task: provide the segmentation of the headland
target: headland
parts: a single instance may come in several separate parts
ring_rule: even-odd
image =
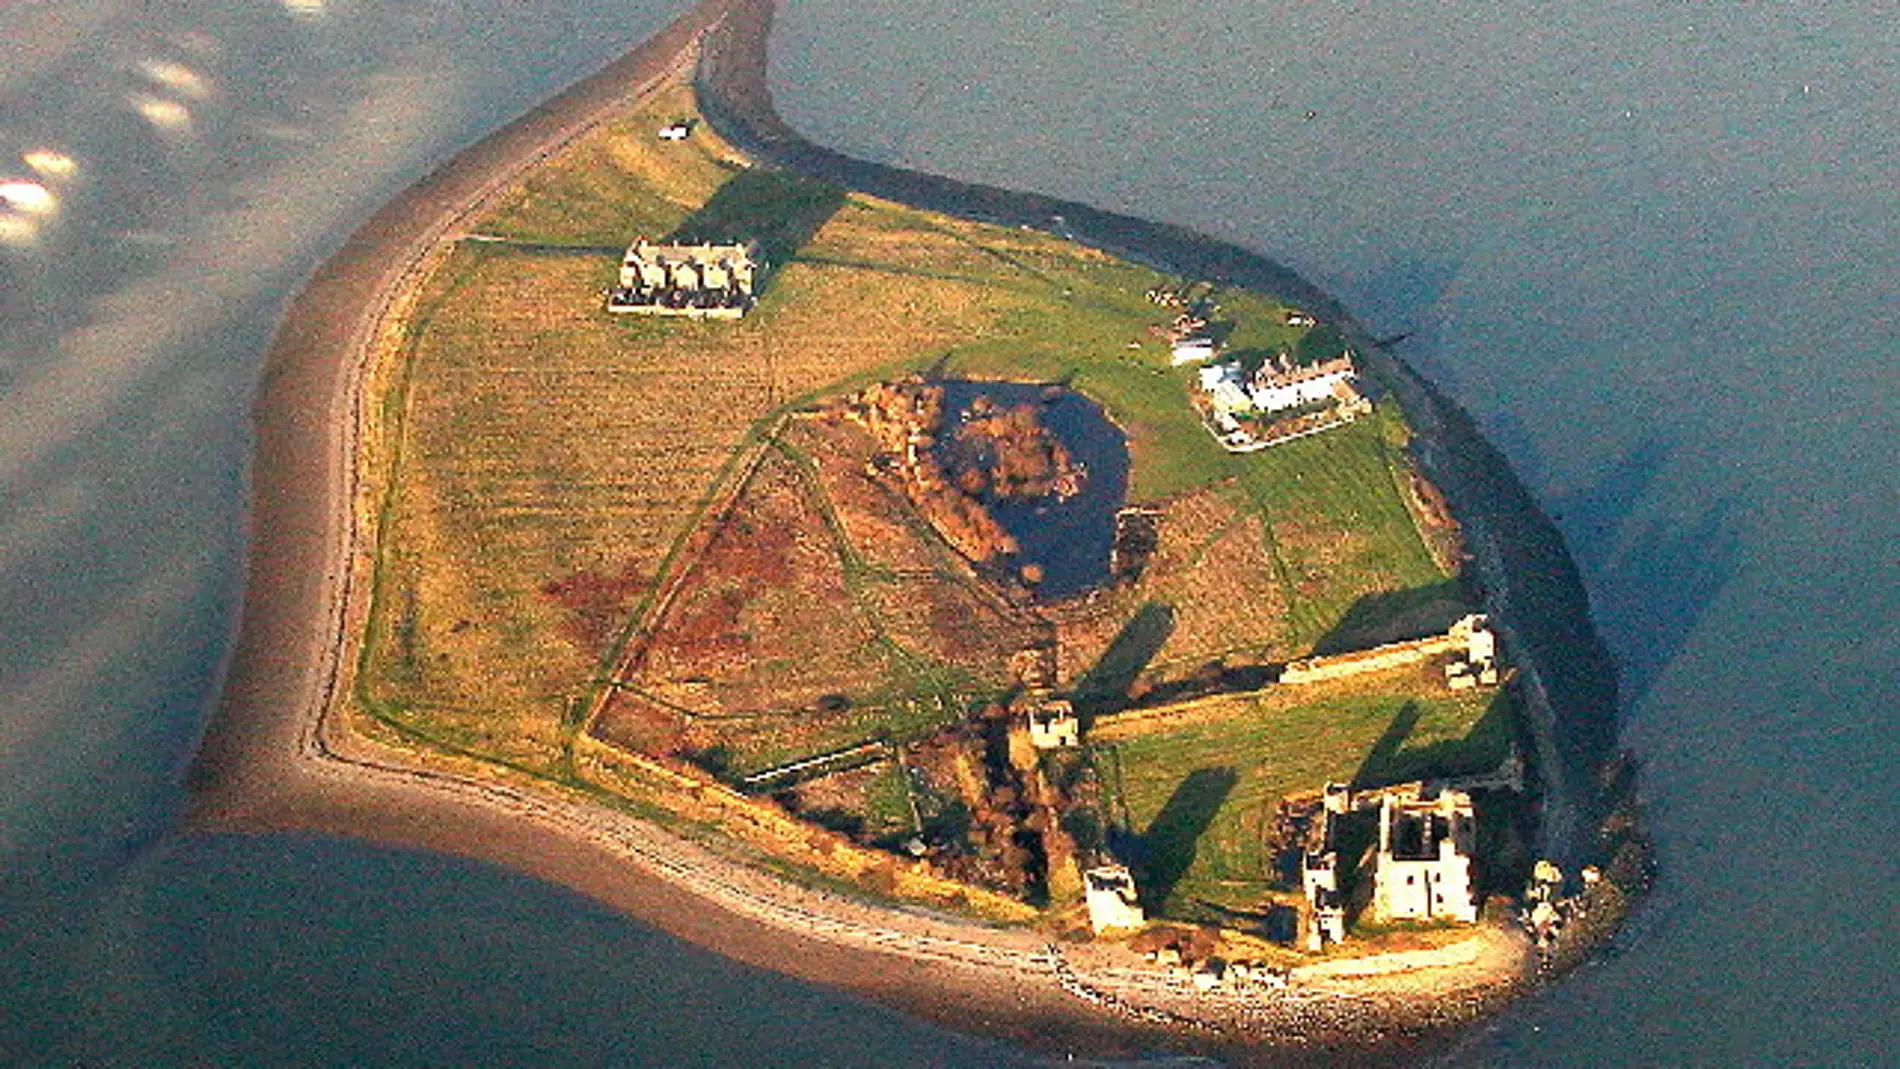
[[[1255,964],[1218,983],[1156,961],[1185,949],[1077,937],[1081,887],[1062,888],[1049,852],[1109,851],[1108,844],[1042,834],[1036,851],[946,850],[900,770],[956,780],[957,758],[931,755],[937,716],[960,699],[1009,711],[1004,695],[1052,690],[1010,655],[1052,649],[1050,674],[1118,754],[1154,743],[1153,722],[1232,723],[1222,703],[1248,702],[1248,717],[1278,708],[1259,686],[1300,664],[1318,680],[1362,649],[1436,640],[1391,630],[1400,613],[1345,619],[1383,580],[1329,589],[1309,565],[1305,630],[1259,630],[1239,649],[1196,638],[1243,625],[1199,617],[1176,595],[1164,636],[1216,671],[1102,681],[1098,668],[1168,579],[1190,589],[1196,572],[1165,555],[1096,602],[1122,606],[1121,616],[1038,607],[1022,561],[999,582],[974,513],[925,461],[877,460],[888,390],[920,392],[941,371],[1053,381],[1072,365],[956,343],[963,306],[920,282],[907,318],[938,316],[943,338],[921,355],[851,364],[852,337],[804,362],[761,341],[755,415],[731,418],[717,450],[674,439],[636,473],[646,507],[678,515],[677,533],[573,563],[525,598],[577,650],[579,686],[523,684],[519,717],[494,723],[420,700],[459,653],[428,631],[429,580],[407,572],[390,533],[468,503],[447,480],[420,511],[401,474],[447,463],[418,426],[412,371],[427,336],[457,330],[459,302],[483,292],[482,261],[543,257],[546,281],[588,277],[587,257],[619,258],[619,238],[559,216],[561,167],[590,152],[674,183],[656,201],[623,203],[625,217],[706,241],[758,236],[686,231],[761,227],[782,294],[821,284],[803,274],[875,269],[876,257],[803,246],[843,212],[863,220],[844,250],[863,255],[883,235],[938,234],[936,279],[1017,292],[1032,275],[1064,299],[1112,293],[1153,275],[1147,298],[1176,317],[1275,323],[1257,348],[1298,348],[1290,309],[1328,323],[1392,399],[1390,413],[1346,429],[1376,458],[1403,451],[1393,523],[1418,545],[1394,573],[1411,590],[1445,584],[1443,602],[1482,613],[1511,653],[1511,753],[1542,813],[1527,848],[1571,867],[1621,856],[1598,832],[1613,813],[1613,678],[1560,538],[1466,418],[1359,330],[1344,310],[1275,264],[1180,229],[850,160],[802,141],[773,112],[764,77],[769,2],[711,0],[602,72],[462,154],[380,211],[313,278],[285,316],[259,392],[248,588],[224,701],[194,771],[193,823],[217,831],[309,829],[474,856],[562,883],[731,957],[875,996],[960,1026],[1086,1050],[1125,1051],[1158,1044],[1239,1053],[1250,1060],[1397,1055],[1490,1011],[1601,936],[1640,873],[1616,867],[1572,899],[1581,922],[1539,951],[1510,921],[1424,929],[1387,944],[1302,958],[1264,947],[1225,952]],[[956,672],[916,672],[882,705],[838,682],[861,647],[786,649],[813,677],[753,673],[763,654],[720,659],[733,638],[680,607],[714,604],[762,570],[757,538],[731,539],[734,516],[765,532],[795,514],[837,536],[836,566],[799,539],[762,567],[799,596],[774,612],[791,620],[798,604],[858,604],[902,649],[929,649]],[[1162,531],[1247,529],[1244,475],[1206,478],[1155,443],[1192,435],[1217,465],[1212,414],[1148,402],[1155,373],[1132,358],[1073,376],[1130,434],[1137,494],[1162,505]],[[854,749],[879,757],[911,805],[890,818],[896,857],[873,850],[876,785],[856,785],[856,828],[827,827],[743,786]],[[995,416],[967,501],[1007,484],[1047,494],[1079,472],[1030,427]],[[678,326],[655,318],[617,329],[668,360],[673,405],[732,404],[678,364],[729,322]],[[1266,899],[1222,900],[1222,874],[1190,859],[1169,871],[1183,894],[1149,899],[1187,945],[1214,914]],[[1487,774],[1506,754],[1480,746],[1481,766],[1394,765],[1360,785],[1361,810],[1415,775]],[[916,600],[950,616],[948,627],[881,616],[873,584],[891,579],[934,591]],[[731,714],[782,713],[772,695],[809,689],[793,706],[826,728],[786,741]],[[1444,719],[1448,743],[1471,739],[1488,706],[1436,691],[1422,718]],[[1181,787],[1148,794],[1118,784],[1111,799],[1153,838]],[[690,169],[642,142],[654,118],[689,116]],[[1023,829],[1035,820],[1033,758],[1000,762]],[[905,498],[847,489],[839,475],[880,465]],[[851,531],[920,518],[929,529],[854,542]],[[488,354],[482,372],[532,380],[542,369]],[[488,470],[484,494],[520,493],[521,472]],[[1072,896],[1069,926],[1039,921],[1036,907]],[[441,635],[476,641],[484,630],[475,619],[444,619]],[[1414,694],[1371,708],[1372,741]],[[1104,298],[1098,321],[1106,339],[1130,313]],[[1458,537],[1435,553],[1430,534],[1438,510]],[[480,448],[451,414],[440,424],[461,450]],[[485,554],[532,557],[533,545],[489,543]],[[502,663],[506,649],[468,647],[471,662]],[[674,470],[692,481],[669,496],[655,491]],[[995,648],[962,642],[974,618]],[[865,736],[862,710],[890,715]],[[554,338],[549,321],[514,324]],[[918,267],[916,242],[894,254]]]

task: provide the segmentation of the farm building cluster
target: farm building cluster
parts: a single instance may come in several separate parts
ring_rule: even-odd
[[[1370,404],[1358,388],[1358,369],[1350,349],[1325,358],[1302,360],[1285,349],[1263,356],[1225,353],[1207,317],[1213,313],[1212,303],[1204,301],[1182,313],[1166,333],[1171,346],[1170,366],[1200,365],[1191,382],[1191,396],[1210,433],[1230,452],[1251,452],[1347,423],[1370,410]],[[1312,329],[1318,322],[1306,312],[1288,311],[1285,318],[1286,326]]]
[[[751,243],[654,244],[641,237],[629,246],[622,259],[616,286],[608,294],[607,307],[610,312],[709,319],[738,319],[753,307],[756,300],[756,288],[763,271],[758,245]]]
[[[1297,366],[1283,356],[1271,358],[1250,374],[1241,360],[1233,360],[1202,368],[1198,377],[1199,385],[1217,412],[1234,414],[1254,412],[1269,414],[1306,405],[1335,401],[1350,403],[1359,397],[1352,387],[1357,372],[1349,354],[1312,366]]]
[[[1283,353],[1268,357],[1255,368],[1237,357],[1200,367],[1195,382],[1195,401],[1211,434],[1230,452],[1249,452],[1345,424],[1370,410],[1370,404],[1358,389],[1358,371],[1350,351],[1331,359],[1301,366]]]

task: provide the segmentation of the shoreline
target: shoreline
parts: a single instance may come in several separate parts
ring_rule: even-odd
[[[804,142],[776,117],[764,79],[770,0],[706,0],[614,63],[462,152],[379,210],[311,277],[286,311],[258,388],[246,580],[238,634],[218,710],[191,773],[187,827],[207,833],[302,832],[343,835],[479,858],[567,886],[677,936],[743,962],[869,996],[959,1029],[1109,1054],[1172,1046],[1223,1053],[1258,1063],[1326,1057],[1381,1060],[1407,1057],[1492,1012],[1531,982],[1484,928],[1474,935],[1472,955],[1491,955],[1478,985],[1429,1005],[1399,975],[1355,979],[1314,974],[1282,992],[1256,996],[1198,992],[1186,980],[1139,968],[1132,953],[1094,944],[1057,948],[1035,933],[848,899],[774,877],[566,787],[492,769],[457,769],[457,759],[423,761],[354,734],[338,714],[352,674],[369,565],[356,454],[377,346],[401,330],[404,304],[455,230],[529,168],[696,62],[695,75],[714,126],[753,158],[897,200],[998,222],[1062,221],[1061,235],[1186,274],[1246,283],[1297,299],[1360,331],[1336,304],[1276,264],[1190,232],[1040,197],[1006,193],[851,160]],[[1517,514],[1485,505],[1486,484],[1457,470],[1468,447],[1454,435],[1429,443],[1456,485],[1445,486],[1461,517]],[[1479,561],[1487,589],[1502,599],[1512,590],[1497,544],[1508,524],[1487,524],[1490,564]],[[1418,392],[1440,437],[1451,423],[1428,385],[1394,362],[1407,388]],[[1559,716],[1548,703],[1542,736],[1557,755]]]
[[[775,112],[768,83],[767,46],[774,11],[770,0],[737,0],[697,75],[702,107],[718,133],[757,161],[901,203],[991,223],[1041,230],[1171,274],[1242,286],[1288,298],[1343,328],[1352,345],[1397,392],[1418,436],[1421,467],[1452,503],[1455,516],[1475,535],[1471,549],[1489,610],[1532,686],[1537,751],[1543,759],[1544,788],[1567,813],[1544,845],[1553,857],[1571,868],[1607,804],[1593,789],[1594,771],[1615,757],[1615,664],[1593,628],[1585,589],[1561,534],[1467,413],[1408,364],[1379,345],[1342,304],[1292,271],[1266,257],[1183,227],[1131,217],[1040,194],[1024,193],[858,160],[806,140]]]

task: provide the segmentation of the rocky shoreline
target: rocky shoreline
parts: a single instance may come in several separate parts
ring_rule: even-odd
[[[790,883],[573,789],[361,736],[344,716],[372,560],[358,461],[372,367],[379,348],[402,329],[405,306],[441,248],[491,197],[541,160],[694,62],[708,113],[721,133],[761,160],[919,206],[1048,230],[1178,273],[1269,289],[1349,325],[1343,310],[1289,272],[1251,254],[1181,229],[851,160],[800,140],[772,112],[764,75],[770,0],[707,0],[624,58],[462,154],[374,215],[310,281],[281,324],[257,398],[249,567],[240,631],[220,709],[193,771],[190,823],[208,832],[305,831],[351,835],[481,858],[570,886],[682,937],[751,963],[870,995],[965,1029],[1015,1036],[1038,1045],[1106,1053],[1182,1045],[1267,1064],[1328,1054],[1360,1063],[1400,1058],[1499,1007],[1529,983],[1522,948],[1475,936],[1473,967],[1421,986],[1404,976],[1312,977],[1275,993],[1202,992],[1112,946],[1053,947],[1034,933],[852,900]],[[1380,368],[1399,384],[1427,439],[1419,452],[1466,524],[1475,524],[1479,570],[1521,660],[1541,665],[1544,645],[1582,637],[1600,652],[1563,545],[1494,451],[1401,364]],[[1578,815],[1557,830],[1580,841],[1601,806],[1587,786],[1614,727],[1581,730],[1614,709],[1565,670],[1546,673],[1537,731],[1547,808]],[[1523,624],[1528,604],[1563,604],[1577,615],[1557,626]],[[1552,588],[1527,594],[1513,581],[1529,569]],[[1552,840],[1559,857],[1579,844]]]

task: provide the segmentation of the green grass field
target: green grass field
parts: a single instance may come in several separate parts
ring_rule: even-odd
[[[1407,671],[1346,693],[1330,687],[1327,697],[1303,702],[1299,692],[1224,697],[1197,704],[1185,725],[1148,724],[1139,733],[1100,744],[1095,761],[1108,789],[1108,816],[1137,837],[1148,870],[1142,886],[1163,900],[1166,913],[1189,917],[1202,915],[1198,902],[1245,909],[1274,887],[1267,841],[1277,807],[1284,796],[1338,782],[1376,785],[1491,769],[1508,754],[1512,732],[1507,696],[1497,691],[1450,692],[1428,686],[1418,674]]]
[[[1448,578],[1433,565],[1399,491],[1396,455],[1404,417],[1390,405],[1349,427],[1242,458],[1222,452],[1200,425],[1184,393],[1192,370],[1169,368],[1167,346],[1151,329],[1173,317],[1144,293],[1179,281],[1048,235],[958,220],[747,167],[707,127],[677,146],[652,138],[659,122],[695,113],[690,88],[679,85],[582,138],[527,177],[470,229],[498,241],[462,243],[430,277],[402,348],[375,449],[383,502],[375,590],[356,696],[384,721],[471,754],[558,774],[584,710],[663,583],[691,562],[681,548],[742,453],[786,409],[908,369],[1020,379],[1065,379],[1100,402],[1129,435],[1132,499],[1148,501],[1208,491],[1233,506],[1253,560],[1273,587],[1273,611],[1211,621],[1195,644],[1166,652],[1185,664],[1236,647],[1284,655],[1305,651],[1378,598],[1430,597]],[[1309,786],[1364,756],[1403,698],[1304,711],[1296,726],[1127,744],[1130,811],[1154,815],[1184,775],[1225,761],[1236,769],[1235,800]],[[625,243],[637,235],[762,240],[773,268],[758,308],[737,324],[608,316],[600,302]],[[896,656],[866,659],[866,714],[797,744],[822,749],[866,734],[914,732],[934,715],[917,710],[968,681]],[[1301,342],[1272,297],[1228,288],[1216,294],[1235,349],[1267,351]],[[1259,806],[1225,804],[1186,886],[1206,886],[1259,868],[1242,843]],[[1463,699],[1427,706],[1414,739],[1473,720]],[[1225,582],[1215,566],[1167,594],[1181,602],[1245,586]],[[752,768],[800,754],[763,731],[741,757]],[[879,581],[858,561],[848,561],[860,586]],[[1294,742],[1316,732],[1337,740],[1317,749]]]

